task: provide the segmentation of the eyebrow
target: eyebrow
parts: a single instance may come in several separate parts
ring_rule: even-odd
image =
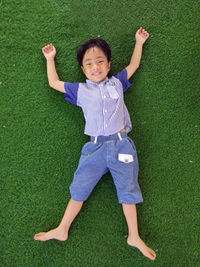
[[[95,61],[97,59],[104,59],[104,57],[100,56],[96,58],[95,57]],[[89,58],[84,60],[86,61],[85,62],[93,60]]]

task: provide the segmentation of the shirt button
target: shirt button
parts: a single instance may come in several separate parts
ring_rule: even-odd
[[[105,113],[107,113],[107,109],[105,109]]]
[[[105,100],[106,96],[106,95],[103,96]]]
[[[106,129],[108,125],[106,123],[105,127]]]

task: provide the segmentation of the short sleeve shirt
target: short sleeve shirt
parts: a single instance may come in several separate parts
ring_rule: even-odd
[[[84,134],[91,136],[98,136],[102,135],[106,136],[114,134],[125,128],[127,132],[131,131],[132,127],[129,114],[124,101],[124,92],[132,85],[127,78],[127,73],[126,68],[116,75],[106,79],[100,82],[94,82],[86,79],[86,83],[73,83],[65,82],[64,87],[66,92],[64,96],[64,99],[71,103],[81,107],[83,112],[86,123]]]

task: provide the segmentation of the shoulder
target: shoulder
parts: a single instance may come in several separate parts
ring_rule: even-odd
[[[69,90],[75,90],[79,88],[79,84],[81,83],[77,82],[72,83],[70,82],[64,82],[64,86],[66,93],[68,89]]]
[[[123,70],[119,72],[115,75],[113,76],[116,78],[120,80],[127,80],[127,71],[128,70],[124,69]]]
[[[65,92],[64,99],[73,104],[77,105],[77,96],[80,83],[76,82],[77,83],[65,82],[64,81],[64,86]]]
[[[113,78],[119,80],[119,81],[122,85],[124,93],[131,85],[132,85],[128,79],[127,76],[127,71],[128,70],[124,69],[123,70],[119,72],[115,75],[110,78]]]

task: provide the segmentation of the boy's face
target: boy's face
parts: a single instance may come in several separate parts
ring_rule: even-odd
[[[96,47],[93,47],[86,50],[82,63],[82,67],[81,67],[84,73],[88,79],[94,82],[100,82],[104,80],[107,76],[107,75],[110,70],[110,68],[111,62],[108,62],[107,58],[104,53],[100,48]]]

